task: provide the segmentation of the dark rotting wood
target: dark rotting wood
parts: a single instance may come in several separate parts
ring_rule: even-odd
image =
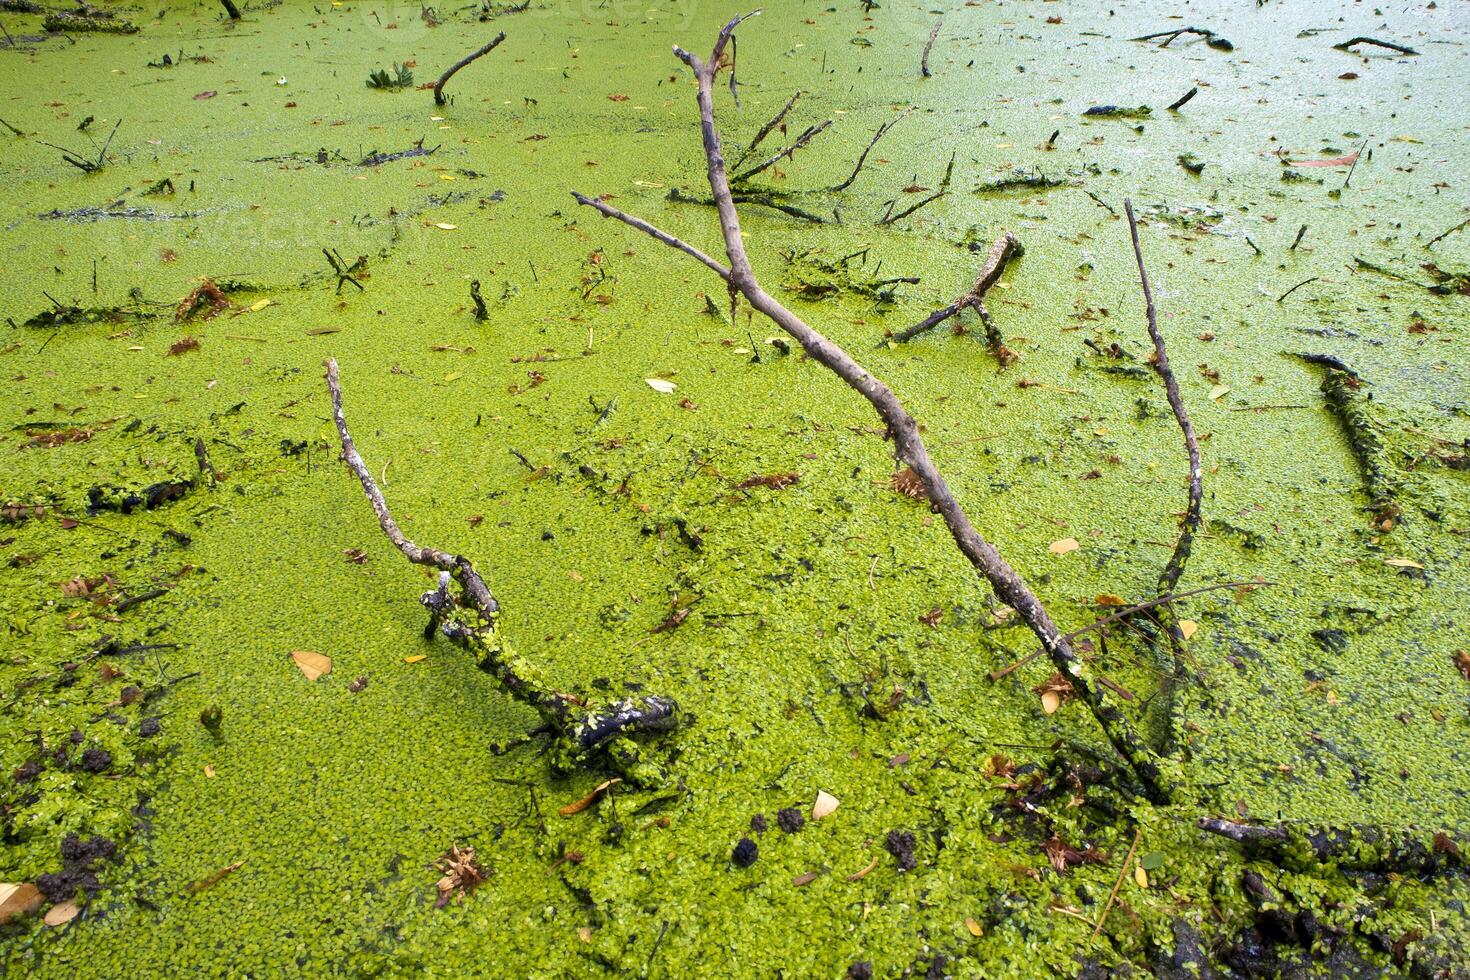
[[[242,15],[236,4],[231,0],[220,0],[231,20],[240,20]]]
[[[1326,368],[1321,387],[1327,405],[1342,425],[1360,467],[1364,488],[1369,499],[1375,524],[1385,531],[1390,530],[1401,517],[1402,509],[1398,501],[1399,481],[1393,470],[1387,451],[1378,435],[1378,427],[1369,410],[1370,397],[1365,390],[1366,382],[1348,365],[1331,355],[1311,354],[1297,354],[1299,358]]]
[[[1203,38],[1208,46],[1217,50],[1232,51],[1234,47],[1233,43],[1212,30],[1193,26],[1167,30],[1129,39],[1133,41],[1144,42],[1163,38],[1160,47],[1166,47],[1180,36],[1186,34],[1192,34]]]
[[[466,56],[446,70],[439,78],[433,87],[435,105],[445,105],[446,101],[443,92],[444,87],[451,77],[459,71],[474,61],[490,52],[505,39],[506,35],[503,31],[485,45]]]
[[[1214,817],[1203,817],[1197,822],[1201,829],[1239,843],[1248,853],[1268,860],[1288,870],[1311,871],[1331,863],[1344,870],[1429,874],[1465,869],[1468,865],[1460,841],[1446,831],[1431,831],[1413,827],[1401,829],[1368,824],[1355,824],[1338,827],[1292,822],[1266,825],[1236,822]]]
[[[1391,42],[1365,36],[1357,36],[1346,41],[1333,45],[1334,49],[1347,51],[1357,44],[1365,44],[1380,47],[1410,56],[1416,56],[1420,53],[1411,48]]]

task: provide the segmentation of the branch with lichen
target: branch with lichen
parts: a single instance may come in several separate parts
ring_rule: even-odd
[[[888,387],[862,367],[846,351],[799,318],[761,287],[750,264],[728,179],[713,104],[714,84],[726,50],[737,27],[752,14],[734,18],[720,30],[708,60],[676,47],[674,54],[694,71],[707,173],[730,266],[726,268],[675,238],[596,200],[577,194],[577,200],[608,217],[615,217],[698,259],[722,275],[730,287],[799,343],[809,358],[827,368],[870,403],[886,425],[896,459],[908,465],[923,484],[929,503],[942,517],[960,551],[1037,636],[1055,666],[1089,708],[1110,742],[1138,777],[1150,798],[1162,802],[1172,797],[1173,781],[1164,761],[1147,744],[1100,684],[1093,683],[1085,666],[1029,586],[972,524],[928,453],[917,422]]]
[[[679,725],[679,708],[672,699],[656,695],[644,695],[603,703],[557,689],[534,664],[514,651],[499,625],[500,605],[469,559],[415,543],[406,537],[391,515],[382,494],[353,442],[344,412],[338,368],[334,358],[326,361],[326,377],[344,461],[358,478],[386,537],[410,562],[440,570],[437,588],[423,594],[420,601],[431,613],[424,637],[439,633],[469,650],[482,670],[494,677],[511,697],[533,709],[553,736],[552,766],[559,771],[570,771],[601,754],[631,782],[650,785],[664,780],[657,764],[648,758],[632,736],[671,730]],[[450,594],[450,582],[457,582],[461,591],[458,601]]]

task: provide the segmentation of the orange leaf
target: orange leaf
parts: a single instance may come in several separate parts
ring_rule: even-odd
[[[1324,167],[1349,166],[1357,161],[1359,154],[1358,150],[1348,154],[1331,159],[1296,161],[1292,162],[1291,166],[1304,167]]]

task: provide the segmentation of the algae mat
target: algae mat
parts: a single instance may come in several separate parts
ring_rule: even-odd
[[[738,107],[725,89],[717,109],[734,157],[796,90],[803,93],[766,155],[829,118],[830,128],[758,180],[807,219],[753,203],[743,217],[758,274],[907,400],[960,500],[1069,630],[1150,594],[1184,508],[1183,448],[1154,375],[1121,201],[1132,195],[1182,392],[1205,442],[1205,530],[1181,587],[1262,581],[1182,601],[1191,684],[1161,685],[1170,658],[1135,628],[1097,638],[1088,656],[1133,698],[1126,710],[1180,759],[1180,803],[1153,808],[1103,785],[1050,794],[1055,758],[1109,761],[1096,725],[1078,703],[1043,711],[1044,661],[989,680],[1032,648],[921,502],[897,491],[881,428],[857,397],[728,302],[720,283],[682,256],[573,204],[570,190],[601,195],[718,254],[703,178],[691,82],[669,44],[704,51],[733,10],[706,3],[533,3],[526,8],[368,3],[251,5],[235,25],[210,3],[117,7],[136,33],[45,32],[41,13],[1,11],[1,298],[0,568],[3,880],[71,893],[79,913],[0,926],[6,970],[17,975],[274,974],[1012,976],[1108,971],[1451,972],[1465,962],[1464,878],[1283,870],[1195,827],[1199,815],[1466,831],[1468,678],[1455,666],[1470,603],[1467,362],[1466,5],[1451,2],[1380,11],[1322,2],[1186,12],[1156,3],[947,3],[923,79],[918,64],[939,8],[787,2],[740,29]],[[336,355],[358,444],[411,537],[473,557],[503,601],[502,626],[567,691],[651,690],[678,698],[691,722],[655,744],[670,757],[667,787],[612,790],[565,817],[607,774],[550,775],[533,722],[454,646],[422,639],[424,576],[389,547],[337,452],[321,364]],[[897,346],[884,340],[965,291],[1003,229],[1027,246],[988,302],[1016,362],[1000,370],[976,324]],[[1324,368],[1301,353],[1333,356],[1357,371],[1364,429],[1347,430],[1320,390]],[[474,846],[486,883],[439,909],[435,861],[453,845]],[[455,77],[442,108],[419,86],[502,29],[507,41]],[[328,656],[332,672],[310,681],[292,652]],[[901,118],[839,193],[877,126]],[[1207,28],[1166,45],[1129,39],[1186,26]],[[1401,511],[1384,531],[1373,474]],[[1416,51],[1334,46],[1363,34]],[[1379,449],[1366,469],[1350,437],[1367,431]],[[841,804],[811,820],[819,790]]]

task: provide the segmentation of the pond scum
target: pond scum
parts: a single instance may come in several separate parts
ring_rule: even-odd
[[[737,10],[688,2],[57,4],[1,1],[0,318],[0,950],[6,975],[765,976],[1466,975],[1470,609],[1470,229],[1462,179],[1466,9],[1446,2],[1381,12],[1310,1],[1190,15],[1161,3],[783,4],[741,24],[706,95],[731,168],[740,242],[769,298],[854,356],[917,420],[907,436],[702,263],[605,214],[635,215],[724,267],[718,185],[709,183],[693,74],[669,46],[707,55]],[[1080,687],[958,548],[930,469],[1066,635]],[[1202,457],[1199,519],[1189,504],[1185,450],[1150,335],[1123,201],[1130,196],[1168,360]],[[414,566],[384,533],[363,489],[375,488],[408,541],[442,550]],[[1187,563],[1171,560],[1182,525],[1193,530]],[[360,466],[340,461],[349,421]],[[324,375],[340,371],[341,419]]]

